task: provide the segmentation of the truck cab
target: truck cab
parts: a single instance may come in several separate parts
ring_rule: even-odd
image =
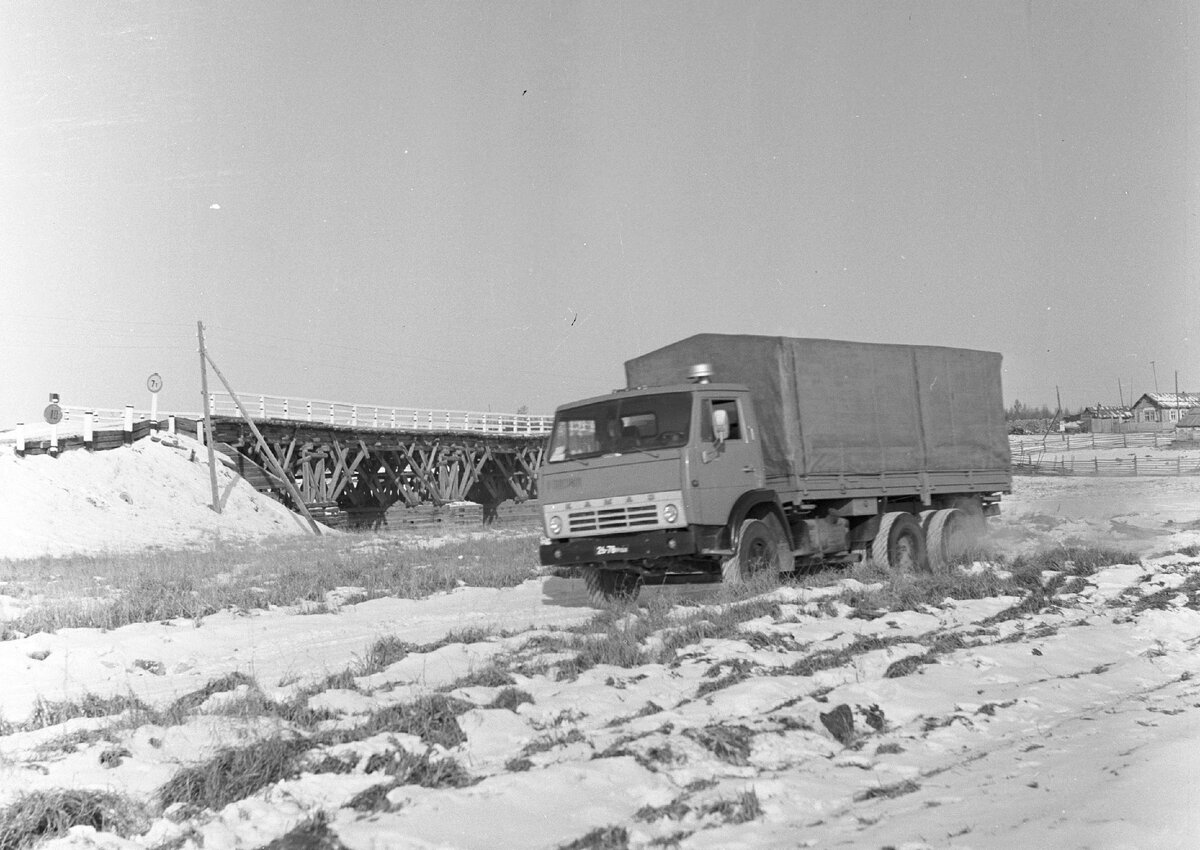
[[[757,492],[763,501],[774,502],[774,495],[766,490],[761,436],[749,390],[745,385],[710,383],[700,377],[692,383],[624,390],[562,406],[558,410],[539,474],[545,541],[539,549],[542,565],[582,567],[592,595],[605,598],[630,592],[638,582],[651,577],[665,583],[720,575],[721,557],[732,554],[735,532],[729,520],[747,514]],[[781,554],[787,544],[782,535],[774,541]],[[782,516],[775,529],[782,530]]]

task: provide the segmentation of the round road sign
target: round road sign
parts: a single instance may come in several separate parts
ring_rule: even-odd
[[[63,420],[63,412],[59,404],[51,403],[44,410],[44,417],[46,422],[51,425],[57,425]]]
[[[147,380],[147,387],[150,392],[155,393],[159,392],[162,388],[163,382],[161,376],[157,373],[152,373]]]

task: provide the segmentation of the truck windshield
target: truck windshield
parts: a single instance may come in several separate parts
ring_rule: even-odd
[[[631,451],[685,446],[688,440],[693,395],[687,393],[665,393],[653,395],[625,397],[619,396],[596,403],[558,411],[547,456],[550,463]]]

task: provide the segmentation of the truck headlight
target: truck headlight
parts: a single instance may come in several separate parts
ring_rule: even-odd
[[[552,536],[556,536],[561,532],[562,526],[562,521],[560,517],[556,515],[549,517],[548,526],[548,530]]]
[[[666,504],[663,509],[663,518],[666,523],[673,524],[677,521],[679,514],[677,506],[673,504]]]

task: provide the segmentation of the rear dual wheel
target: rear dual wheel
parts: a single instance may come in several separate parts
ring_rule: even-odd
[[[945,570],[968,549],[976,537],[970,518],[962,510],[951,508],[920,512],[919,518],[904,512],[889,512],[881,517],[879,530],[872,544],[872,560],[889,571],[900,573],[925,572],[932,570]]]
[[[905,512],[887,512],[881,518],[878,532],[872,542],[871,553],[872,560],[879,566],[893,573],[928,572],[930,567],[924,531],[917,517]]]
[[[945,570],[968,550],[976,539],[970,518],[961,510],[955,508],[936,510],[930,515],[926,524],[926,542],[932,567],[937,570]]]

